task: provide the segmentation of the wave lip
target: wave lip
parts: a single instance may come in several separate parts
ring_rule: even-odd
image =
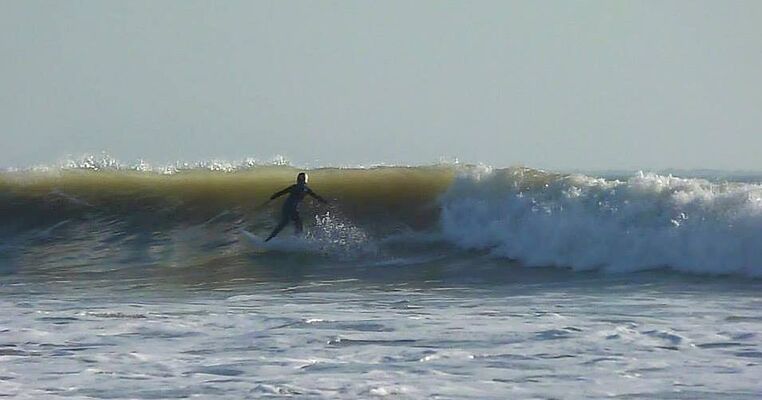
[[[684,272],[762,277],[762,185],[743,183],[713,183],[703,179],[683,179],[670,176],[640,173],[626,180],[609,180],[581,175],[560,175],[522,168],[495,170],[485,167],[463,171],[441,199],[441,224],[444,237],[463,248],[488,250],[495,255],[518,260],[529,266],[559,266],[582,270],[596,269],[611,272],[626,272],[665,267]]]
[[[367,265],[415,265],[432,261],[447,263],[473,254],[450,249],[477,249],[530,266],[557,266],[580,270],[624,272],[661,268],[693,273],[761,277],[762,269],[762,184],[743,182],[714,182],[709,180],[640,173],[626,178],[610,179],[552,173],[526,168],[497,169],[470,165],[437,165],[416,167],[322,168],[310,170],[312,189],[330,200],[329,206],[305,201],[303,209],[309,236],[319,253],[337,261],[352,255],[373,258]],[[292,183],[299,169],[282,165],[253,166],[230,171],[198,167],[169,174],[154,170],[109,168],[107,159],[103,167],[38,171],[30,170],[0,173],[0,249],[6,260],[14,258],[18,264],[26,255],[43,253],[51,248],[66,249],[77,243],[84,248],[107,249],[117,255],[139,249],[163,250],[197,249],[185,255],[206,257],[209,252],[240,253],[236,232],[243,228],[266,236],[277,220],[279,202],[264,203],[272,193]],[[484,252],[467,262],[477,264]]]

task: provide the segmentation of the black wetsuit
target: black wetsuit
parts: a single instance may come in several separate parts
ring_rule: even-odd
[[[326,200],[315,193],[304,183],[296,183],[274,194],[269,198],[272,200],[288,193],[289,195],[282,207],[281,220],[279,224],[265,241],[269,240],[276,236],[290,221],[294,222],[296,233],[301,233],[303,228],[301,219],[298,210],[298,206],[305,196],[309,195],[326,204]]]

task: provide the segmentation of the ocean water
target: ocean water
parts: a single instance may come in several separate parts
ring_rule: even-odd
[[[684,178],[647,172],[611,177],[551,173],[532,169],[457,165],[310,170],[310,187],[332,202],[327,207],[307,201],[301,206],[308,233],[302,238],[293,237],[289,226],[266,252],[250,244],[241,229],[264,235],[277,223],[278,204],[261,205],[270,194],[291,183],[297,170],[287,166],[209,164],[160,169],[128,168],[111,162],[3,172],[0,182],[0,396],[23,399],[303,398],[574,399],[758,399],[762,394],[762,188],[757,177],[695,176]]]

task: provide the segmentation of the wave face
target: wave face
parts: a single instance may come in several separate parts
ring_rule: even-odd
[[[349,169],[323,168],[309,170],[311,188],[332,201],[328,208],[306,201],[302,211],[311,240],[322,257],[352,257],[365,260],[367,266],[414,265],[435,260],[439,263],[473,257],[476,263],[486,254],[518,261],[524,266],[553,266],[582,270],[622,272],[664,268],[693,273],[762,277],[762,185],[745,182],[714,182],[644,173],[622,179],[606,179],[580,175],[555,174],[526,168],[493,169],[485,166],[451,166],[387,167]],[[0,173],[0,263],[45,266],[70,260],[70,265],[79,265],[89,257],[93,263],[115,260],[127,263],[161,263],[174,266],[203,257],[239,255],[248,251],[240,242],[240,228],[265,235],[277,221],[278,202],[261,206],[272,193],[292,183],[298,170],[282,164],[231,169],[189,168],[168,173],[137,169],[103,168],[70,168]]]
[[[442,197],[442,229],[445,237],[463,248],[487,250],[496,255],[516,259],[529,266],[561,266],[581,270],[599,269],[614,272],[625,272],[664,267],[686,272],[762,276],[762,185],[736,182],[713,183],[703,179],[686,179],[642,173],[625,180],[609,180],[579,175],[560,175],[525,169],[493,170],[489,168],[477,168],[462,173]]]
[[[59,222],[104,219],[111,221],[140,223],[156,230],[219,220],[230,220],[232,215],[257,223],[261,214],[278,213],[277,202],[261,207],[271,194],[293,183],[299,170],[288,166],[261,166],[241,170],[217,171],[204,168],[176,171],[171,174],[119,169],[64,169],[40,172],[26,171],[0,174],[0,217],[5,221],[0,233],[10,234],[48,227]],[[452,182],[455,171],[449,167],[379,167],[367,169],[347,169],[327,168],[310,170],[310,188],[332,201],[334,213],[374,231],[398,229],[403,226],[422,230],[435,224],[438,213],[437,198]]]

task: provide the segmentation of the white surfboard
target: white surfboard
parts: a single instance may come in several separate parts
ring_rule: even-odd
[[[251,249],[257,252],[265,252],[270,251],[292,253],[316,252],[320,249],[309,241],[299,237],[277,237],[267,242],[261,237],[242,228],[240,231],[245,242]]]
[[[267,251],[267,243],[263,239],[248,231],[242,228],[240,231],[244,239],[250,247],[256,251],[263,252]]]

